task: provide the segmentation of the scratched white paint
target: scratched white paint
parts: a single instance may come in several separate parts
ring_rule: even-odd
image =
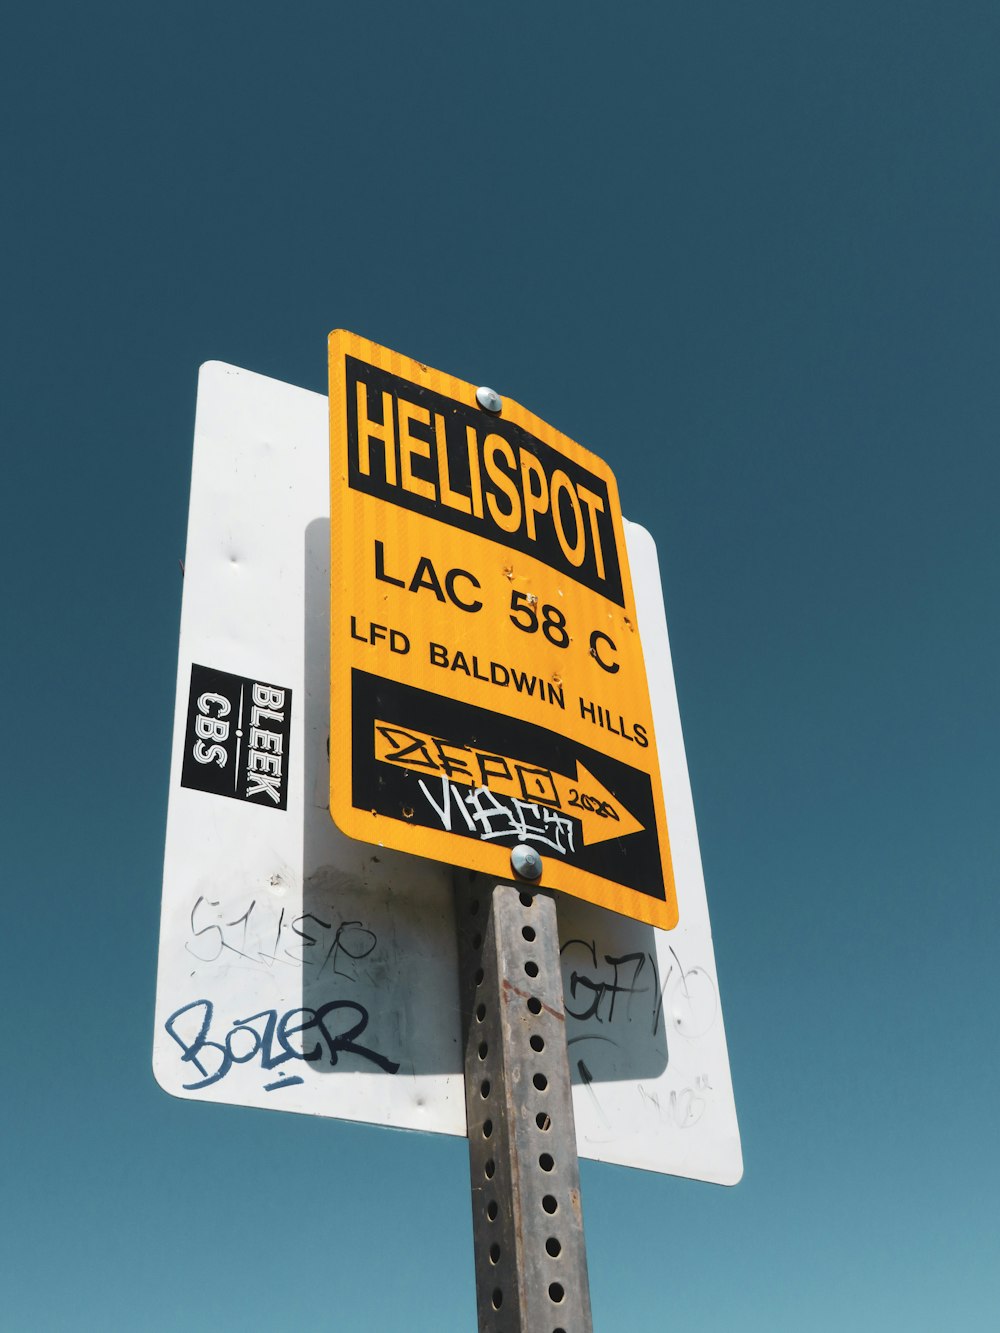
[[[458,1134],[465,1128],[450,872],[441,866],[353,841],[338,833],[326,810],[328,710],[328,430],[326,398],[219,362],[206,364],[199,385],[166,844],[153,1066],[160,1085],[173,1095]],[[725,1184],[741,1178],[742,1160],[698,842],[677,707],[655,548],[645,530],[626,523],[629,556],[653,702],[681,918],[667,934],[573,899],[560,899],[559,916],[579,1151],[586,1157]],[[288,806],[285,812],[185,788],[180,783],[192,662],[287,688],[292,700]]]

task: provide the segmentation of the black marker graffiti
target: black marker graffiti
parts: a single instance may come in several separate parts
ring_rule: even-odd
[[[333,1000],[317,1008],[292,1008],[280,1016],[273,1008],[233,1021],[221,1042],[208,1038],[214,1019],[214,1005],[208,999],[199,999],[177,1009],[164,1023],[165,1030],[182,1050],[181,1061],[192,1065],[202,1077],[182,1086],[187,1090],[202,1090],[223,1080],[234,1064],[247,1064],[259,1058],[262,1071],[271,1071],[293,1060],[317,1062],[326,1057],[330,1066],[336,1066],[341,1055],[352,1054],[367,1060],[385,1072],[395,1074],[400,1064],[356,1041],[370,1022],[368,1011],[357,1002]],[[299,1049],[291,1039],[311,1033],[318,1035],[314,1045]],[[267,1092],[302,1080],[298,1075],[290,1079],[285,1077],[265,1085]],[[353,1021],[345,1031],[336,1031],[341,1020]]]
[[[271,904],[254,899],[240,912],[235,908],[201,895],[194,902],[190,915],[191,940],[185,942],[185,949],[201,963],[214,963],[226,952],[246,963],[273,969],[276,964],[301,968],[317,968],[317,978],[328,971],[349,981],[357,981],[350,964],[359,962],[372,954],[378,943],[377,935],[361,921],[338,919],[334,912],[324,913],[329,919],[312,912],[290,917],[283,907],[277,914]]]
[[[599,970],[595,941],[572,939],[563,944],[561,952],[564,962],[564,991],[575,1003],[582,1004],[584,995],[589,994],[589,1003],[583,1008],[572,1008],[566,1003],[566,1015],[583,1022],[593,1020],[602,1023],[614,1023],[616,1000],[619,995],[629,996],[625,1017],[631,1021],[631,997],[650,992],[651,986],[638,984],[649,957],[655,978],[655,958],[642,952],[630,953],[617,956],[604,954],[603,964],[611,969],[611,976],[607,978],[588,975],[574,968],[565,976],[565,955],[574,945],[582,948],[588,955],[594,974]]]
[[[596,939],[567,939],[561,950],[566,1015],[577,1025],[568,1040],[579,1077],[603,1126],[610,1124],[597,1095],[602,1059],[608,1049],[626,1046],[622,1026],[636,1021],[649,1024],[650,1037],[675,1038],[697,1039],[706,1033],[716,1020],[719,997],[712,977],[702,966],[684,967],[676,949],[669,947],[671,961],[664,976],[659,976],[655,954],[641,952],[614,954],[598,951]],[[638,1085],[639,1095],[661,1122],[685,1131],[700,1122],[711,1099],[712,1087],[707,1075],[698,1074],[692,1086],[671,1089],[662,1101],[659,1091]],[[587,1052],[586,1061],[578,1055],[583,1047]]]
[[[632,1022],[635,997],[646,995],[651,997],[651,1033],[658,1034],[666,1005],[670,1026],[680,1035],[691,1039],[705,1034],[714,1023],[718,1009],[717,991],[711,976],[700,966],[684,967],[675,949],[670,947],[672,962],[663,978],[657,978],[656,957],[650,953],[604,954],[599,962],[595,940],[571,939],[562,944],[561,953],[567,1016],[580,1021],[612,1025],[617,1018]],[[628,997],[623,1014],[616,1001],[619,995]],[[585,961],[578,961],[579,952],[583,953]],[[649,982],[639,980],[645,975],[649,976]],[[647,960],[651,971],[646,973]]]

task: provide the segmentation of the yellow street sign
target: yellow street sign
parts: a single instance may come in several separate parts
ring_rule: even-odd
[[[346,332],[336,330],[329,339],[331,447],[331,674],[330,811],[339,828],[356,838],[511,880],[510,848],[526,843],[542,856],[542,884],[667,929],[677,923],[677,907],[652,717],[615,479],[607,464],[509,399],[478,401],[476,387]]]

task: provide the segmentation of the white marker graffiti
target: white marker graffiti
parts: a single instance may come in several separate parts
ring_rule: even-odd
[[[457,810],[469,831],[485,842],[513,836],[520,842],[538,843],[564,856],[575,852],[573,821],[548,807],[514,797],[501,796],[482,786],[471,789],[463,788],[442,776],[439,801],[421,778],[418,784],[425,797],[438,816],[445,831],[453,832],[453,812]]]

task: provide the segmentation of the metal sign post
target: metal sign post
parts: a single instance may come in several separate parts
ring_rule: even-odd
[[[567,1050],[555,902],[547,894],[456,870],[456,913],[461,991],[466,1034],[465,1071],[479,1333],[590,1333],[592,1323],[580,1195],[578,1159]],[[530,848],[515,848],[516,853],[538,857]]]

